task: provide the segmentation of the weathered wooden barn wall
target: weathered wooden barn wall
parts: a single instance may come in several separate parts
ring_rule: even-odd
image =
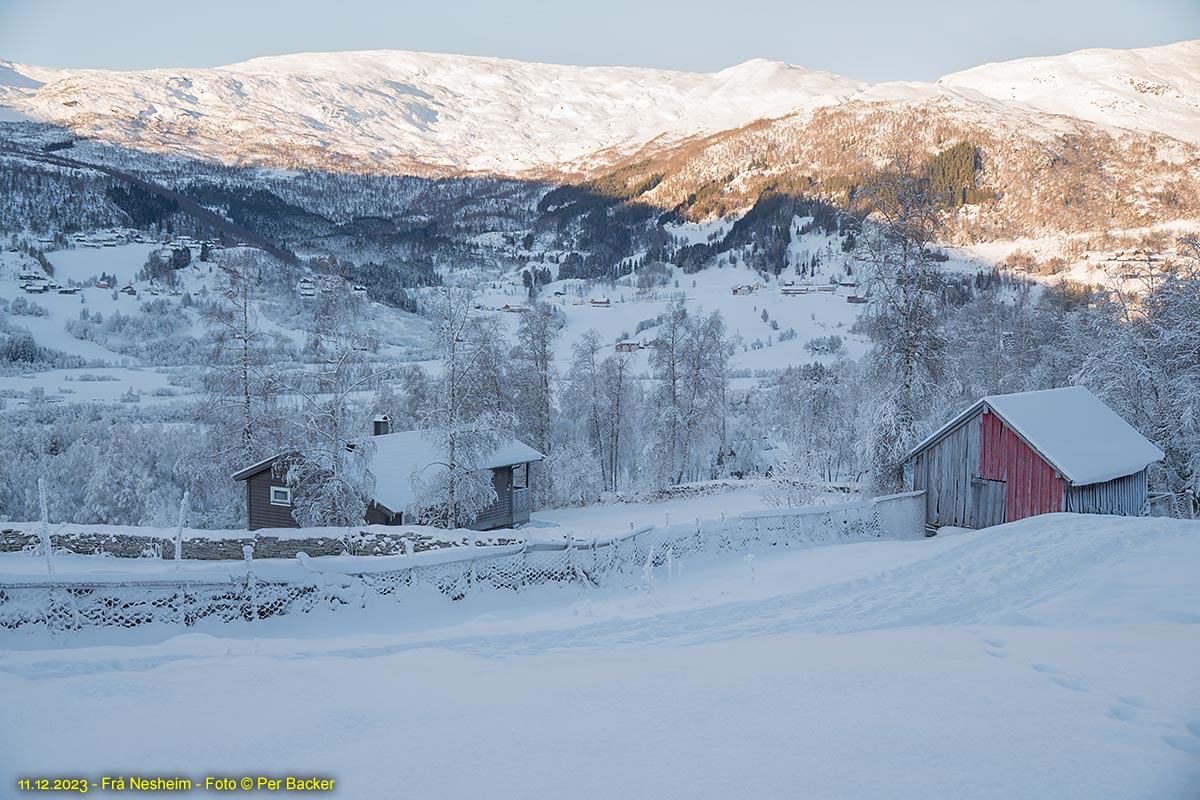
[[[1013,521],[1040,514],[1063,511],[1064,479],[995,414],[983,413],[980,429],[981,442],[978,474],[983,479],[1006,482],[1004,521]]]
[[[1066,491],[1065,510],[1069,512],[1135,516],[1141,514],[1148,501],[1148,477],[1147,468],[1136,473],[1104,482],[1081,486],[1069,486]]]
[[[967,527],[979,527],[976,523],[979,516],[974,501],[987,502],[991,499],[985,496],[977,497],[978,491],[972,487],[972,478],[976,477],[979,462],[980,428],[980,413],[967,420],[922,451],[915,460],[913,490],[926,490],[927,524],[939,527],[949,525]]]

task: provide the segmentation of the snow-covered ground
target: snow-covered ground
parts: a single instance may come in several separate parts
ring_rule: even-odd
[[[853,281],[843,273],[847,262],[856,271],[863,268],[840,249],[840,239],[817,234],[795,237],[789,249],[789,267],[765,285],[761,274],[742,265],[713,266],[689,275],[675,267],[669,285],[646,290],[634,289],[631,277],[612,287],[570,280],[554,281],[543,288],[538,299],[558,307],[565,321],[556,348],[557,367],[564,372],[569,365],[573,347],[590,330],[596,330],[610,353],[619,340],[633,340],[648,346],[658,335],[657,324],[637,331],[639,323],[649,323],[664,312],[675,298],[684,297],[690,313],[720,311],[728,334],[738,340],[730,363],[731,369],[776,370],[791,365],[832,361],[840,357],[859,358],[867,351],[867,338],[848,331],[865,306],[848,303],[847,297],[867,291],[864,284],[856,287],[830,286],[830,277]],[[527,292],[516,275],[480,290],[477,301],[489,308],[527,305]],[[672,232],[682,238],[701,241],[728,222],[673,227]],[[843,349],[835,354],[815,354],[804,348],[811,340],[833,336],[842,337]],[[649,346],[631,354],[635,374],[649,372]],[[816,276],[800,277],[796,268],[815,254],[822,259]],[[812,289],[806,294],[784,295],[781,290],[787,282]],[[499,318],[515,331],[520,313],[502,313]],[[976,272],[984,266],[964,259],[959,268]],[[733,295],[734,287],[753,286],[749,294]],[[594,306],[591,301],[610,301],[608,306]],[[817,291],[818,286],[833,291]],[[795,338],[785,338],[793,330]]]
[[[406,604],[205,627],[178,636],[139,629],[45,646],[25,636],[0,632],[0,690],[6,715],[0,734],[0,785],[28,775],[321,775],[335,778],[341,798],[376,798],[402,791],[416,797],[531,797],[570,792],[573,797],[1195,798],[1200,791],[1200,594],[1193,570],[1200,555],[1200,522],[1051,515],[977,532],[948,531],[931,540],[873,542],[761,554],[752,562],[729,553],[690,561],[670,579],[660,570],[650,591],[638,575],[623,586],[479,593],[453,603],[438,595]]]

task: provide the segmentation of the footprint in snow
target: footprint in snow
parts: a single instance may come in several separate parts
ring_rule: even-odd
[[[1007,646],[1007,641],[1002,638],[990,638],[984,639],[984,643],[993,648],[1001,648]]]
[[[1135,720],[1138,714],[1138,710],[1127,705],[1119,704],[1111,707],[1109,711],[1109,716],[1121,721],[1128,722]]]
[[[1139,709],[1144,709],[1148,708],[1148,703],[1140,697],[1127,695],[1122,695],[1117,697],[1118,701],[1123,704]]]
[[[1032,669],[1036,671],[1047,674],[1055,674],[1059,672],[1058,668],[1051,665],[1043,664],[1033,664]]]
[[[1058,685],[1073,691],[1081,692],[1085,692],[1089,689],[1087,683],[1081,678],[1065,675],[1052,675],[1051,680]]]
[[[1183,752],[1195,755],[1200,755],[1200,739],[1195,736],[1188,737],[1175,735],[1168,735],[1163,737],[1163,741],[1168,745]]]

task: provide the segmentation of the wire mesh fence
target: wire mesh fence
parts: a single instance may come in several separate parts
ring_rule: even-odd
[[[1181,492],[1169,493],[1150,493],[1147,501],[1145,515],[1159,517],[1166,517],[1180,519],[1196,519],[1200,514],[1200,504],[1195,493],[1190,490]]]
[[[484,588],[515,591],[552,582],[599,586],[624,576],[652,580],[652,570],[705,553],[744,552],[773,547],[802,547],[879,538],[921,538],[925,529],[924,493],[914,492],[833,506],[773,510],[638,528],[622,534],[587,540],[566,536],[561,543],[543,542],[470,549],[445,560],[379,569],[409,557],[356,557],[359,567],[326,569],[302,554],[298,559],[302,568],[283,577],[255,567],[268,563],[247,560],[245,570],[222,581],[191,579],[183,575],[176,579],[97,581],[74,580],[0,581],[0,629],[43,627],[56,634],[96,626],[130,628],[155,623],[186,627],[202,621],[250,621],[322,608],[363,607],[376,602],[403,602],[416,588],[429,587],[454,600]]]

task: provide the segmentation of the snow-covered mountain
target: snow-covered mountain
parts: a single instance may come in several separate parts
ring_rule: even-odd
[[[627,68],[582,68],[473,57],[387,51],[273,56],[213,69],[116,72],[92,70],[53,72],[0,62],[0,103],[39,120],[66,125],[82,135],[233,163],[278,149],[309,148],[392,172],[417,164],[434,168],[516,174],[570,163],[603,149],[638,146],[658,137],[676,138],[722,130],[803,107],[837,103],[862,89],[860,82],[784,64],[758,60],[710,74]]]
[[[1009,62],[988,64],[942,77],[937,84],[965,96],[975,93],[1016,107],[1072,117],[1102,125],[1144,131],[1153,131],[1194,143],[1200,143],[1200,40],[1136,50],[1087,49],[1056,57],[1022,59]]]
[[[710,74],[617,67],[571,67],[489,58],[388,51],[287,55],[209,69],[164,69],[135,72],[51,69],[0,62],[0,111],[66,126],[78,134],[145,149],[220,161],[284,167],[311,166],[392,173],[441,174],[467,172],[525,175],[581,170],[613,162],[656,140],[662,144],[738,127],[754,121],[851,102],[921,102],[940,97],[1015,114],[1053,114],[1200,143],[1200,40],[1141,50],[1088,50],[1061,56],[986,65],[927,83],[871,84],[781,63],[756,60]]]

